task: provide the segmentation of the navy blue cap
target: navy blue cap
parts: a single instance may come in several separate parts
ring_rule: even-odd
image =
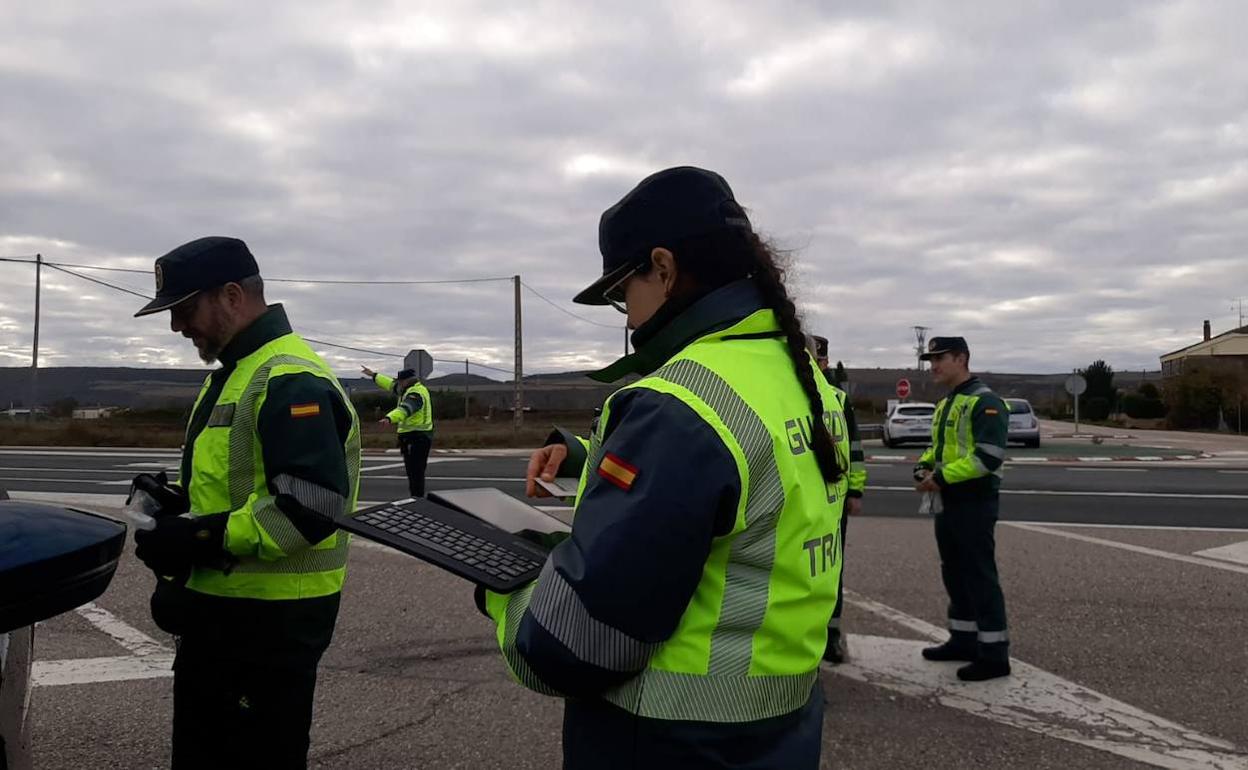
[[[648,262],[651,250],[657,247],[671,247],[682,239],[727,228],[752,229],[749,220],[724,178],[715,172],[689,166],[681,166],[660,171],[644,179],[617,203],[602,213],[599,228],[599,245],[603,260],[603,276],[574,297],[573,302],[589,305],[605,305],[604,292],[629,271]]]
[[[929,360],[945,353],[957,353],[961,352],[969,354],[969,348],[965,339],[960,337],[934,337],[930,339],[927,352],[920,355],[920,360]]]
[[[410,369],[404,369],[399,371],[396,376],[396,380],[402,380],[416,377],[416,370],[408,368]]]
[[[193,240],[174,249],[156,260],[154,269],[156,289],[156,297],[136,313],[135,318],[169,309],[203,291],[212,289],[259,274],[258,265],[244,242],[238,238],[210,236]]]
[[[827,338],[817,335],[809,335],[814,344],[815,357],[824,359],[828,358],[828,342]]]

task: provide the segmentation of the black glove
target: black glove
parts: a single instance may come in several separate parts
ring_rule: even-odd
[[[233,558],[223,550],[224,534],[228,520],[228,512],[192,517],[170,516],[158,518],[154,530],[135,530],[136,556],[159,576],[175,576],[184,574],[193,566],[209,566],[226,570],[232,564]]]
[[[923,465],[916,464],[913,469],[913,477],[916,482],[921,482],[925,476],[931,469]]]
[[[157,474],[140,474],[133,479],[127,499],[129,505],[137,489],[147,493],[160,505],[160,509],[154,514],[154,518],[177,516],[190,510],[189,497],[182,487],[169,484],[167,476],[163,471]]]

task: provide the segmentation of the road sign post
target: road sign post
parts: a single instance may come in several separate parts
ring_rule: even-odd
[[[1085,378],[1076,373],[1067,377],[1064,384],[1065,390],[1074,397],[1074,407],[1075,433],[1079,432],[1079,397],[1087,388],[1087,382]]]
[[[908,379],[903,378],[898,380],[896,387],[896,393],[899,399],[907,399],[911,392],[911,385]]]

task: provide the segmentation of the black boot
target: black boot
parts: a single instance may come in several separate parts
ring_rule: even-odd
[[[1010,675],[1011,669],[1008,660],[985,660],[981,659],[958,669],[957,675],[960,680],[967,681],[983,681]]]
[[[840,631],[836,629],[829,629],[827,642],[823,656],[823,660],[830,662],[834,665],[838,665],[844,662],[848,657],[847,649],[844,638]]]
[[[962,661],[973,662],[978,659],[978,653],[975,645],[962,643],[952,639],[940,645],[928,647],[922,650],[922,656],[926,659],[932,661]]]

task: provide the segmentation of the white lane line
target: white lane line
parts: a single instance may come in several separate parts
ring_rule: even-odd
[[[76,612],[135,656],[155,655],[170,652],[167,647],[135,628],[125,623],[103,608],[92,602],[77,608]]]
[[[948,635],[947,631],[939,627],[895,609],[889,606],[867,598],[853,590],[847,588],[842,591],[845,601],[901,626],[906,627],[934,641],[943,641]]]
[[[35,661],[32,668],[32,683],[36,686],[60,686],[171,677],[173,676],[172,663],[175,656],[171,653],[138,657],[130,656],[44,661]]]
[[[462,457],[435,457],[428,459],[427,464],[430,465],[440,463],[473,461],[476,458]],[[362,467],[361,472],[366,472],[404,467],[405,462],[396,462],[385,464],[372,466]]]
[[[32,456],[41,457],[47,456],[61,457],[65,456],[105,458],[143,458],[162,459],[166,458],[179,459],[181,455],[178,450],[160,451],[147,450],[127,451],[85,451],[10,449],[0,449],[0,455]]]
[[[911,697],[924,699],[1002,724],[1164,768],[1248,768],[1248,755],[1238,750],[1233,744],[1198,732],[1015,659],[1010,677],[981,683],[962,683],[953,676],[954,665],[925,662],[919,653],[928,642],[872,636],[850,635],[853,654],[847,662],[829,669],[836,674]]]
[[[1002,488],[1000,494],[1005,495],[1036,496],[1087,497],[1159,498],[1164,499],[1211,499],[1248,500],[1248,494],[1180,493],[1165,493],[1118,491],[1083,491],[1014,489]],[[867,485],[866,490],[915,492],[913,486],[887,486]]]
[[[105,609],[92,602],[78,608],[76,612],[130,653],[126,656],[40,661],[35,661],[32,668],[32,681],[35,686],[57,686],[168,677],[172,676],[173,651],[139,630],[122,621]]]
[[[1108,472],[1115,473],[1142,473],[1147,472],[1147,469],[1137,468],[1104,468],[1100,467],[1088,468],[1081,468],[1067,467],[1066,472],[1083,472],[1104,473]]]
[[[1011,522],[1001,522],[1006,526],[1024,530],[1046,534],[1156,557],[1248,575],[1248,566],[1241,566],[1199,557],[1176,553],[1074,533],[1066,532],[1050,527],[1036,526],[1029,523]]]
[[[1247,541],[1206,549],[1195,552],[1193,556],[1222,560],[1244,565],[1248,565],[1248,541]]]
[[[123,468],[151,468],[169,470],[176,470],[178,466],[165,462],[135,462],[115,465],[118,470],[115,472],[119,472]]]
[[[1248,533],[1248,527],[1201,527],[1179,526],[1111,524],[1074,522],[1025,522],[1033,526],[1040,527],[1098,528],[1110,529],[1143,530],[1176,532],[1221,532]]]

